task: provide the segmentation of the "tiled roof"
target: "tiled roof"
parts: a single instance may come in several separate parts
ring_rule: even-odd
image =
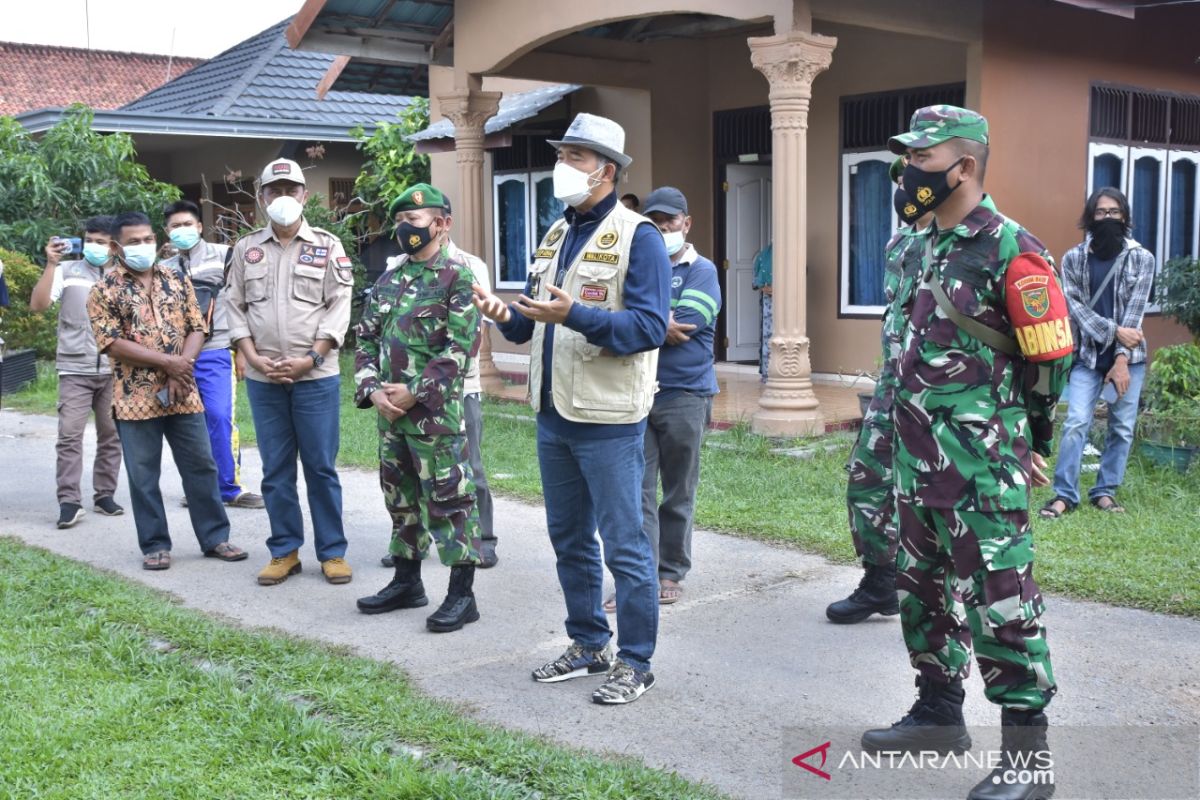
[[[322,100],[317,98],[316,88],[335,59],[333,55],[292,50],[288,47],[284,33],[289,18],[236,45],[183,76],[163,85],[125,106],[123,110],[150,113],[307,121],[311,123],[341,123],[348,129],[359,123],[367,124],[390,119],[410,102],[408,97],[337,91],[329,91]]]
[[[29,44],[0,42],[0,115],[14,115],[24,111],[51,106],[65,106],[78,101],[97,109],[115,109],[135,99],[204,62],[200,59],[145,54]]]
[[[556,84],[518,93],[505,93],[500,101],[497,114],[487,120],[485,124],[485,134],[491,134],[503,131],[520,121],[533,117],[571,93],[582,87],[577,84]],[[454,138],[454,124],[448,119],[443,119],[431,124],[424,130],[409,136],[410,140],[417,141],[444,138]]]

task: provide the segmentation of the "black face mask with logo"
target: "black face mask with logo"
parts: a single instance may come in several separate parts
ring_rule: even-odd
[[[422,250],[438,235],[432,231],[432,222],[427,226],[419,227],[406,222],[402,222],[396,226],[396,235],[398,243],[403,251],[411,257]]]
[[[911,200],[905,190],[901,187],[897,187],[893,199],[893,203],[895,211],[900,220],[905,224],[912,224],[923,214]]]
[[[1090,224],[1088,229],[1091,236],[1091,250],[1100,259],[1107,260],[1115,258],[1122,250],[1126,233],[1124,220],[1107,218],[1094,221]]]
[[[910,163],[905,167],[902,178],[903,189],[918,210],[916,218],[934,210],[943,203],[962,182],[952,187],[948,184],[947,176],[966,156],[958,159],[944,170],[936,172],[927,172]]]

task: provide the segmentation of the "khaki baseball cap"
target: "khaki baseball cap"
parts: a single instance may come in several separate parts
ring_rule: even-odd
[[[306,182],[303,171],[297,163],[289,159],[278,159],[268,164],[264,169],[260,178],[260,186],[265,186],[273,182],[288,180],[305,186]]]

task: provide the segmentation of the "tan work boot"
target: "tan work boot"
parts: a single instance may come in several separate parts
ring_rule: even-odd
[[[342,557],[334,557],[321,563],[322,571],[327,581],[332,584],[343,584],[351,582],[352,578],[352,571],[350,566]]]
[[[301,573],[301,563],[298,556],[298,550],[294,550],[282,557],[272,558],[270,562],[259,574],[257,580],[260,585],[274,585],[284,582],[289,576]]]

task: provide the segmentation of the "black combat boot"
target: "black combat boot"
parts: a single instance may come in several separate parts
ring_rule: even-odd
[[[948,683],[937,682],[919,674],[916,680],[918,698],[904,718],[887,729],[874,729],[864,733],[861,743],[864,750],[870,752],[890,751],[903,752],[936,751],[942,754],[950,753],[961,754],[971,748],[971,740],[965,726],[962,710],[965,695],[960,678]]]
[[[832,603],[827,607],[826,614],[831,622],[839,624],[853,624],[861,622],[876,613],[886,616],[899,614],[898,598],[896,591],[896,567],[894,561],[884,566],[866,564],[864,574],[857,589],[846,599]]]
[[[394,558],[395,577],[375,595],[357,599],[357,607],[363,614],[377,614],[405,608],[414,608],[429,605],[421,579],[421,560]]]
[[[466,624],[476,621],[480,618],[472,588],[475,569],[474,565],[456,566],[452,567],[449,581],[448,594],[438,610],[427,618],[427,629],[434,632],[452,632],[460,629]]]
[[[1004,708],[1002,712],[1002,762],[986,778],[974,787],[968,796],[968,800],[1048,800],[1054,794],[1053,769],[1047,741],[1047,717],[1042,711],[1026,711]]]

